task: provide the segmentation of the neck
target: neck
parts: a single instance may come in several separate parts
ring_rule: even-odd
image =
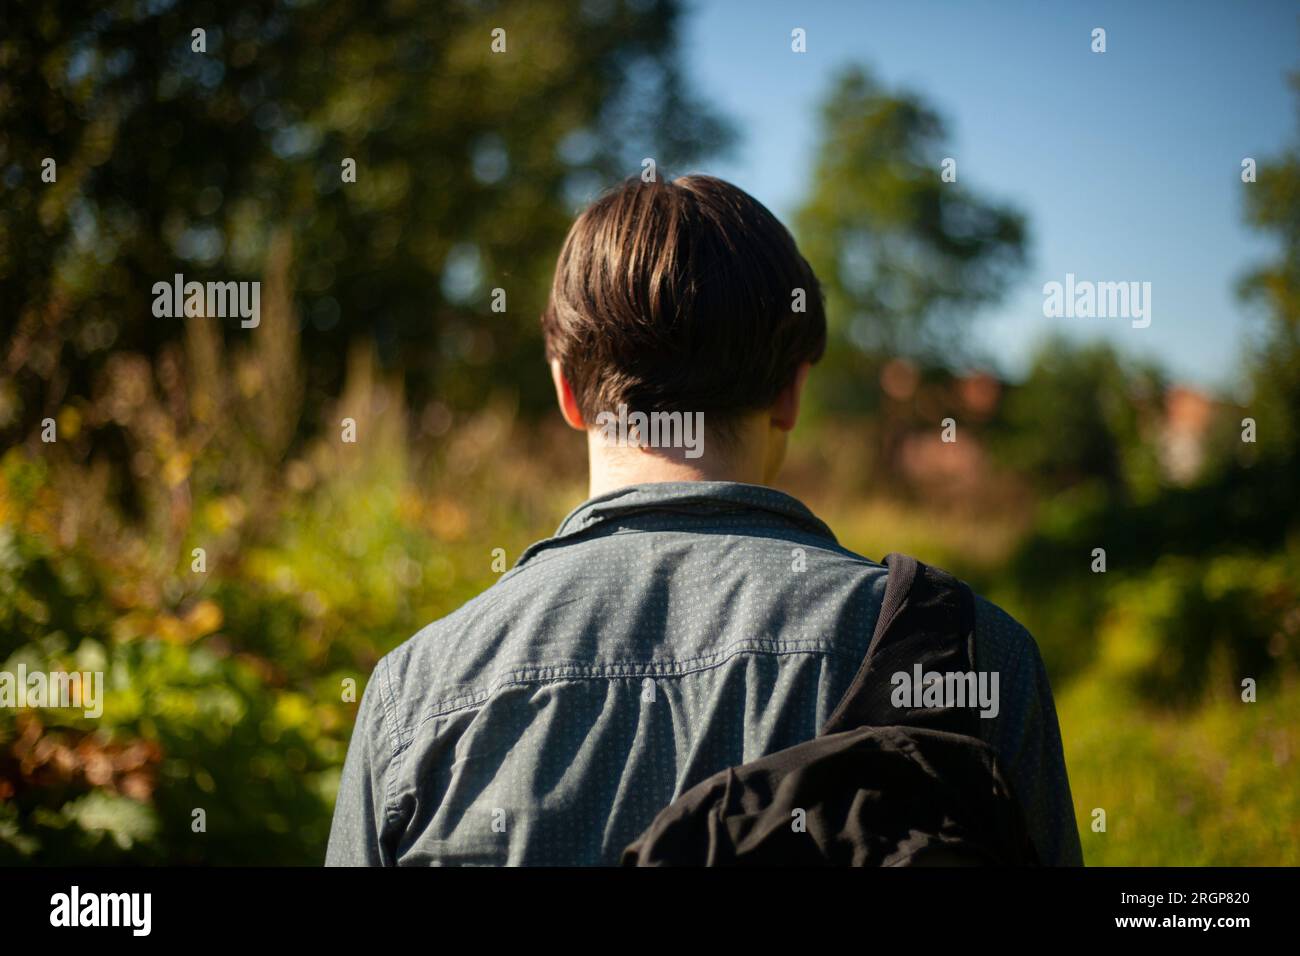
[[[729,481],[763,485],[773,478],[780,458],[773,446],[773,439],[761,418],[738,423],[734,441],[728,442],[725,452],[717,447],[719,443],[705,441],[702,454],[695,458],[687,458],[682,449],[666,448],[619,447],[607,445],[599,429],[588,430],[589,496],[593,498],[634,484],[694,481]]]

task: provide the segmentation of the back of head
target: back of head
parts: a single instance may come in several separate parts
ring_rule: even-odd
[[[826,323],[819,283],[788,231],[762,204],[735,186],[710,176],[689,176],[666,182],[626,181],[589,206],[574,223],[559,258],[549,303],[542,318],[548,360],[557,360],[587,424],[622,405],[636,412],[701,412],[724,431],[729,420],[770,406],[803,362],[817,362],[826,346]]]

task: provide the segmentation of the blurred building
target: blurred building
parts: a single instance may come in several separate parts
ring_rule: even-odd
[[[1215,404],[1212,399],[1203,393],[1185,386],[1172,386],[1165,393],[1164,413],[1159,436],[1161,466],[1167,478],[1175,483],[1186,484],[1196,478],[1205,462],[1207,437],[1214,418]]]

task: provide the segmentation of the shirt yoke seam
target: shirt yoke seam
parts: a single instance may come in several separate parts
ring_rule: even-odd
[[[566,668],[547,665],[516,669],[505,674],[479,693],[442,699],[433,704],[412,727],[411,739],[401,745],[402,750],[409,749],[417,731],[431,720],[470,710],[488,701],[492,696],[509,687],[527,685],[541,686],[565,681],[627,679],[654,677],[674,679],[715,669],[744,654],[758,651],[776,656],[805,655],[837,658],[856,665],[861,657],[815,642],[821,646],[804,647],[790,646],[798,642],[782,642],[777,646],[768,646],[774,642],[742,641],[715,655],[670,662],[624,662],[614,665],[570,665]],[[564,673],[546,673],[564,669]]]

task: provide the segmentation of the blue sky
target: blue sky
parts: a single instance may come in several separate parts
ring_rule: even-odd
[[[1249,315],[1233,292],[1238,277],[1271,253],[1270,241],[1243,227],[1241,161],[1248,156],[1263,160],[1296,141],[1297,106],[1286,80],[1300,65],[1300,2],[1007,2],[695,0],[684,26],[685,64],[698,89],[737,122],[742,137],[733,155],[702,170],[733,180],[787,219],[800,203],[813,164],[818,105],[836,69],[853,62],[864,63],[888,86],[920,93],[946,119],[961,182],[986,195],[1014,204],[1027,215],[1031,238],[1029,268],[1002,303],[983,310],[973,328],[974,344],[1008,375],[1021,374],[1037,342],[1056,329],[1081,338],[1101,337],[1161,363],[1176,379],[1211,387],[1231,387],[1238,376]],[[1069,272],[1084,280],[1152,282],[1152,323],[1142,330],[1119,318],[1044,319],[1042,285]],[[789,51],[793,27],[807,30],[807,53]],[[1090,51],[1093,27],[1107,30],[1107,53]]]

